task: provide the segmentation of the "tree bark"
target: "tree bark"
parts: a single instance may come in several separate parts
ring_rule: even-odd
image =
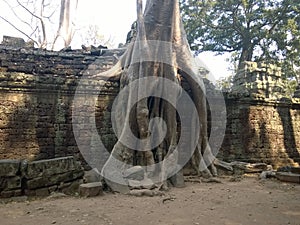
[[[246,61],[252,61],[254,46],[254,44],[250,43],[246,43],[245,45],[244,43],[239,61],[238,68],[238,70],[242,69],[242,63]]]
[[[186,154],[182,152],[178,152],[177,145],[179,141],[178,130],[187,129],[178,125],[176,106],[171,103],[178,102],[182,92],[178,89],[165,90],[169,81],[179,86],[182,79],[186,80],[190,87],[193,103],[196,109],[195,113],[199,120],[199,125],[191,123],[192,134],[197,136],[196,150],[192,160],[195,170],[200,174],[210,177],[217,174],[214,165],[209,162],[208,158],[212,156],[207,136],[207,115],[205,91],[204,85],[193,62],[193,56],[188,45],[185,32],[181,21],[178,0],[148,0],[143,14],[142,11],[142,0],[137,0],[138,27],[137,36],[132,42],[116,67],[105,75],[113,79],[119,78],[121,89],[130,89],[121,95],[115,109],[115,128],[119,138],[112,151],[110,157],[102,169],[102,174],[105,178],[107,183],[115,192],[129,192],[126,179],[122,175],[125,170],[133,166],[139,165],[146,167],[146,176],[158,184],[158,189],[164,186],[165,182],[178,166],[180,154]],[[158,118],[162,118],[166,127],[166,131],[160,126],[152,122]],[[165,134],[161,142],[157,145],[153,144],[153,139],[158,139]],[[146,89],[149,94],[146,98],[142,97]],[[134,139],[127,133],[132,132],[136,139]],[[163,98],[164,92],[168,96],[167,100]],[[159,138],[151,139],[154,134]],[[121,75],[117,72],[122,68]],[[137,85],[130,86],[137,81]],[[191,152],[195,149],[186,149]],[[123,144],[129,142],[130,146]],[[168,63],[164,63],[167,57]],[[151,77],[151,83],[147,82]],[[210,170],[206,167],[210,166]]]
[[[62,38],[64,43],[64,47],[66,47],[70,46],[73,36],[74,32],[72,25],[71,16],[72,7],[71,6],[71,0],[61,0],[60,12],[59,25],[56,36],[54,40],[52,45],[52,49],[54,49],[56,43],[59,37],[61,37]],[[77,0],[73,2],[76,6],[74,7],[77,8],[78,0]]]

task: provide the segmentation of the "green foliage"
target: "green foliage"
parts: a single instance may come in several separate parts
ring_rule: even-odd
[[[105,37],[101,32],[101,30],[99,26],[97,25],[90,25],[86,27],[84,27],[80,30],[77,32],[80,34],[81,38],[81,43],[84,45],[89,46],[91,45],[96,46],[103,45],[108,47],[111,48],[114,46],[113,40],[111,38],[107,39]]]
[[[296,80],[292,80],[288,79],[286,81],[285,88],[285,92],[287,97],[292,97],[298,85]]]
[[[224,92],[230,92],[233,84],[233,75],[229,75],[231,76],[223,77],[217,80],[216,84],[216,88]]]
[[[181,0],[181,5],[182,15],[189,42],[192,49],[197,53],[204,51],[212,51],[221,54],[225,52],[233,52],[240,65],[241,61],[263,61],[271,63],[278,62],[281,64],[287,77],[294,77],[294,67],[300,66],[298,58],[300,49],[300,0]]]

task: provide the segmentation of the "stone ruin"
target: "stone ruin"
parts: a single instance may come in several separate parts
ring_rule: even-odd
[[[298,85],[295,91],[293,96],[295,99],[300,100],[300,85]]]
[[[30,162],[26,160],[0,160],[0,196],[4,198],[16,197],[21,195],[34,196],[47,196],[51,193],[58,191],[67,194],[73,194],[77,192],[80,184],[81,184],[84,173],[81,164],[72,157],[65,157],[63,158],[58,158],[46,160],[34,161]]]
[[[54,190],[63,190],[78,185],[82,180],[82,169],[91,169],[81,155],[73,134],[72,122],[82,127],[81,134],[82,141],[86,140],[84,121],[72,121],[73,100],[76,88],[83,74],[91,74],[106,71],[114,65],[125,49],[86,48],[79,50],[66,49],[56,52],[37,49],[19,39],[5,37],[0,47],[0,144],[0,196],[5,197],[23,194],[32,194],[49,193]],[[225,95],[227,122],[226,130],[223,142],[217,157],[225,161],[240,161],[252,163],[263,163],[270,164],[275,168],[287,165],[298,166],[300,162],[300,111],[299,90],[295,93],[294,98],[286,99],[283,92],[284,88],[279,68],[261,63],[245,62],[243,70],[235,78],[232,92]],[[98,132],[106,148],[111,150],[116,140],[110,120],[112,102],[119,91],[119,82],[104,82],[96,104],[96,118],[88,118],[96,120]],[[52,174],[43,164],[47,165],[56,164],[55,159],[62,162],[61,166],[67,161],[66,171],[61,171],[55,174],[58,180],[48,184],[43,183],[44,174]],[[98,90],[99,81],[91,79],[84,87],[79,97],[82,102],[82,110],[88,107],[87,100],[88,93]],[[26,162],[27,170],[41,163],[42,172],[34,176],[28,177],[22,166]],[[209,93],[214,93],[213,87],[209,82],[205,81]],[[1,170],[8,163],[12,163],[11,171]],[[76,167],[79,161],[83,168]],[[36,182],[41,184],[30,185]],[[66,159],[60,157],[71,157]]]
[[[298,166],[300,161],[299,158],[300,154],[299,145],[300,110],[299,99],[296,92],[293,98],[286,97],[284,83],[281,76],[281,68],[263,63],[249,62],[244,62],[242,70],[234,77],[232,91],[226,94],[227,120],[227,130],[219,157],[222,155],[225,160],[240,160],[250,162],[264,162],[272,165],[276,168],[286,165],[291,165]]]
[[[271,100],[279,100],[285,96],[284,86],[286,86],[282,80],[281,73],[281,68],[274,65],[267,64],[263,63],[249,62],[244,62],[241,69],[234,77],[232,90],[231,94],[235,95],[239,95],[241,97],[250,97],[254,99]]]

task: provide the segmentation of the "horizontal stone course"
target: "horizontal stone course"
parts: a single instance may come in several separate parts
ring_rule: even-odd
[[[1,171],[0,180],[0,197],[9,197],[18,196],[22,194],[43,196],[59,189],[63,190],[67,188],[78,191],[78,187],[82,182],[84,172],[80,162],[77,162],[72,156],[70,157],[56,158],[54,159],[29,162],[25,160],[0,160],[0,167]]]
[[[27,167],[25,171],[23,171],[23,176],[28,179],[41,176],[45,177],[49,177],[56,174],[65,173],[71,171],[76,171],[81,170],[81,167],[80,163],[76,162],[73,157],[67,157],[63,158],[58,158],[46,160],[41,160],[28,163]]]

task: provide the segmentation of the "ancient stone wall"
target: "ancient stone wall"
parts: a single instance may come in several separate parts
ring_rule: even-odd
[[[33,160],[46,159],[71,155],[78,159],[82,160],[74,134],[73,125],[80,128],[79,132],[79,140],[87,140],[86,147],[92,147],[91,138],[85,125],[87,121],[73,120],[72,116],[75,91],[83,75],[93,75],[112,67],[124,50],[110,50],[96,49],[85,51],[72,51],[68,49],[58,52],[39,50],[24,46],[14,47],[0,44],[0,159],[26,159]],[[248,63],[243,71],[236,77],[233,92],[226,94],[227,120],[227,127],[223,143],[219,152],[218,157],[228,161],[235,160],[270,163],[276,166],[299,163],[300,159],[300,108],[299,99],[289,99],[283,98],[281,77],[278,68]],[[110,110],[112,102],[119,90],[118,83],[112,82],[101,82],[96,79],[86,80],[82,84],[77,97],[80,106],[76,112],[85,115],[82,120],[96,120],[97,129],[105,146],[110,150],[116,141],[110,119]],[[86,115],[89,110],[91,96],[97,95],[96,118]]]
[[[260,101],[248,99],[226,99],[227,115],[227,128],[222,147],[219,153],[218,157],[228,161],[236,160],[250,162],[264,162],[272,165],[276,167],[287,165],[297,165],[300,161],[300,104],[289,102],[278,102]]]
[[[239,71],[234,77],[233,81],[233,85],[231,95],[235,95],[242,98],[249,97],[258,100],[263,100],[267,99],[269,101],[271,100],[276,101],[285,96],[284,89],[285,84],[282,79],[281,74],[281,68],[276,66],[277,65],[272,65],[264,63],[248,62],[244,62],[242,66],[244,66]]]
[[[123,50],[105,50],[103,49],[85,52],[81,51],[67,51],[55,52],[23,47],[14,47],[0,44],[0,159],[26,159],[33,160],[46,159],[71,155],[80,158],[79,151],[72,130],[72,122],[79,124],[85,121],[72,121],[72,110],[75,91],[82,76],[92,75],[108,69],[116,62],[118,57],[122,54]],[[118,91],[118,83],[112,82],[99,83],[96,78],[81,85],[81,91],[76,97],[83,102],[80,105],[84,108],[87,100],[93,90],[97,90],[98,100],[96,112],[96,120],[99,121],[99,132],[106,133],[103,142],[111,148],[112,143],[109,141],[114,139],[108,109],[112,100]]]
[[[226,95],[227,118],[227,130],[221,150],[218,156],[228,161],[237,160],[253,162],[263,162],[271,164],[276,167],[286,165],[298,165],[300,162],[300,109],[299,98],[289,98],[285,97],[284,88],[284,84],[281,78],[281,69],[273,65],[268,65],[263,63],[245,62],[244,69],[239,72],[234,79],[233,90]]]

